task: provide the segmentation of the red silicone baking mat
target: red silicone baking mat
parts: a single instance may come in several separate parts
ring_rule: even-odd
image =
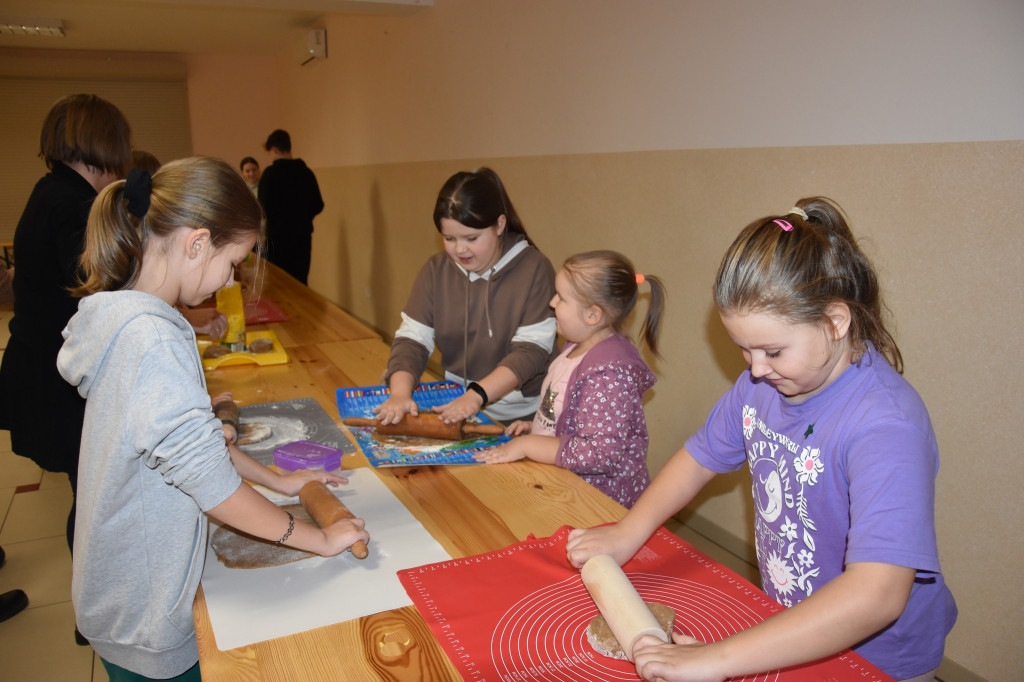
[[[569,565],[564,551],[569,527],[563,526],[551,538],[535,538],[489,553],[399,571],[400,581],[450,659],[466,680],[482,681],[497,680],[639,680],[632,664],[598,655],[587,642],[586,627],[598,612],[577,571]],[[660,529],[623,568],[643,600],[667,604],[676,611],[675,629],[706,642],[716,641],[759,622],[782,608],[750,583],[714,561],[664,529]],[[892,679],[849,650],[816,664],[739,678],[750,682],[832,680],[888,681]]]
[[[258,299],[247,300],[244,304],[245,324],[252,325],[264,324],[274,322],[288,322],[290,318],[271,301],[262,297]]]

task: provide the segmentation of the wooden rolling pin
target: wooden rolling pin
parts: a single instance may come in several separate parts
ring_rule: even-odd
[[[500,435],[504,433],[504,427],[496,424],[482,424],[466,423],[464,420],[447,424],[441,420],[439,415],[431,413],[424,413],[417,416],[407,414],[396,424],[381,424],[377,419],[353,418],[343,418],[343,423],[348,426],[365,426],[374,427],[378,433],[385,435],[398,435],[450,440],[459,440],[486,435]]]
[[[239,411],[237,406],[232,399],[218,401],[212,408],[216,417],[224,422],[230,423],[235,429],[236,434],[238,434],[240,424],[239,421]]]
[[[640,637],[647,635],[653,636],[664,642],[668,641],[664,631],[616,561],[610,555],[597,555],[588,560],[581,569],[581,575],[583,582],[605,620],[630,662],[634,661],[633,648]]]
[[[325,484],[319,481],[309,481],[300,490],[299,497],[301,505],[310,515],[320,528],[324,528],[343,518],[356,518],[354,514],[333,494]],[[362,541],[358,541],[351,546],[350,550],[357,559],[365,559],[368,555],[368,549],[366,543]]]

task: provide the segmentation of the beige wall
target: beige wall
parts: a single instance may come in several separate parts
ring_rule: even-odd
[[[318,171],[328,205],[317,224],[311,283],[386,333],[393,331],[416,269],[439,245],[429,217],[435,193],[449,173],[487,163],[500,171],[533,237],[555,263],[576,251],[602,247],[621,249],[643,270],[665,277],[671,298],[658,384],[646,406],[652,429],[651,466],[656,470],[697,426],[743,365],[710,308],[709,288],[718,259],[736,232],[754,217],[786,209],[801,196],[824,193],[841,202],[878,267],[912,381],[931,410],[944,457],[937,488],[937,524],[943,564],[962,611],[946,656],[990,680],[1019,678],[1024,669],[1019,643],[1024,600],[1012,586],[1022,560],[1019,446],[1008,424],[1022,398],[1012,340],[1023,332],[1021,215],[1024,210],[1024,95],[1018,81],[1024,50],[1012,27],[1024,25],[1024,8],[1018,3],[920,2],[673,2],[448,0],[410,18],[329,18],[329,58],[300,68],[282,60],[283,113],[297,151]],[[753,514],[747,473],[719,478],[690,509],[749,543]]]
[[[960,607],[960,621],[948,640],[947,657],[989,680],[1021,679],[1024,600],[1014,580],[1024,558],[1018,523],[1024,518],[1014,408],[1022,402],[1014,340],[1023,333],[1024,91],[1018,84],[1024,61],[1024,4],[1008,0],[759,1],[755,0],[447,0],[409,17],[328,17],[329,58],[300,68],[284,54],[280,60],[203,56],[187,59],[193,150],[236,160],[255,151],[273,126],[291,130],[295,151],[318,172],[327,205],[314,237],[311,285],[389,335],[420,264],[440,246],[429,218],[436,191],[450,173],[488,163],[500,172],[532,236],[555,263],[581,249],[618,248],[642,270],[665,278],[671,299],[664,332],[665,358],[653,365],[660,379],[646,406],[652,431],[651,466],[656,470],[696,427],[743,366],[710,306],[709,287],[720,256],[737,231],[754,217],[785,210],[800,196],[823,193],[841,202],[879,271],[911,380],[929,405],[944,457],[937,487],[937,527],[943,565]],[[718,478],[690,511],[749,543],[753,514],[747,473]]]
[[[242,158],[250,156],[256,159],[263,169],[271,160],[262,146],[270,132],[283,125],[281,121],[287,103],[281,100],[281,63],[272,57],[205,55],[186,57],[188,74],[187,81],[190,94],[190,119],[193,130],[192,153],[220,157],[230,162],[237,168]]]

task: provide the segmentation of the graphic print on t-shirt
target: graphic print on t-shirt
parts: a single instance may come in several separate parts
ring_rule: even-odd
[[[555,400],[558,394],[555,390],[554,392],[549,384],[545,391],[538,410],[539,414],[552,423],[556,422],[555,415]]]
[[[743,432],[748,462],[752,477],[752,493],[756,509],[755,530],[757,552],[764,590],[777,601],[787,607],[810,595],[813,590],[813,580],[821,570],[815,564],[815,534],[817,529],[805,495],[809,488],[819,483],[819,476],[824,469],[818,448],[800,446],[789,436],[775,432],[758,417],[756,409],[746,404],[742,414]]]

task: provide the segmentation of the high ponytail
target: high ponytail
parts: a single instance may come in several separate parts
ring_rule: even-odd
[[[902,357],[894,338],[885,327],[880,289],[873,266],[857,243],[839,206],[823,196],[801,199],[788,214],[758,219],[744,228],[728,249],[720,265],[714,287],[714,299],[719,311],[729,314],[767,313],[797,324],[828,324],[828,306],[838,302],[846,304],[851,312],[850,338],[856,361],[862,356],[870,342],[899,373],[903,370]]]

